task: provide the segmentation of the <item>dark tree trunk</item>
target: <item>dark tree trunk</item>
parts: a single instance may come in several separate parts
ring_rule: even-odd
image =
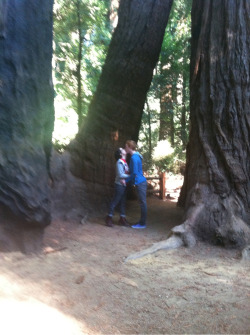
[[[83,41],[82,30],[82,26],[80,14],[80,4],[79,0],[77,0],[76,6],[78,23],[78,38],[79,42],[78,49],[78,53],[77,58],[78,58],[76,75],[77,79],[77,105],[78,125],[78,129],[80,129],[83,121],[82,102],[82,77],[81,73],[82,57],[82,49]]]
[[[174,105],[173,107],[174,99],[174,94],[176,97],[176,94],[172,85],[173,84],[169,84],[167,85],[161,89],[160,94],[160,119],[159,136],[159,140],[167,140],[172,144],[170,145],[174,146],[175,133],[174,120]]]
[[[169,113],[170,131],[170,142],[172,147],[174,147],[175,141],[175,132],[174,115],[174,109],[173,107],[170,111],[169,109]],[[175,89],[172,85],[172,92],[171,97],[172,95],[172,101],[173,105],[176,104],[177,100],[177,94],[176,87]]]
[[[172,92],[172,85],[166,85],[168,86],[162,88],[160,94],[160,119],[159,136],[159,140],[163,140],[167,139],[170,140],[171,136],[171,113],[173,109]]]
[[[187,167],[184,185],[180,200],[186,207],[186,220],[182,227],[177,228],[176,232],[180,231],[191,232],[202,239],[227,246],[242,246],[250,241],[250,106],[249,102],[250,82],[249,62],[250,56],[250,27],[249,23],[250,13],[250,4],[248,0],[214,1],[193,0],[192,13],[192,43],[190,87],[191,93],[191,129],[187,155]]]
[[[151,163],[152,157],[152,135],[151,118],[151,112],[150,107],[148,103],[148,100],[146,103],[147,109],[147,113],[148,129],[148,137],[147,135],[148,140],[148,144],[149,158],[149,159]]]
[[[187,86],[187,79],[184,71],[183,75],[183,79],[182,94],[182,100],[181,119],[180,121],[181,125],[181,132],[180,137],[182,142],[182,146],[184,150],[186,150],[187,142],[187,137],[188,139],[187,132],[187,118],[186,120],[187,110],[186,106],[187,100],[186,92]]]
[[[30,0],[17,1],[16,0],[1,1],[0,8],[0,141],[1,145],[0,152],[0,250],[20,249],[25,252],[37,250],[43,233],[44,227],[50,223],[49,164],[54,116],[53,109],[53,93],[51,73],[52,45],[52,14],[53,0],[44,1]]]
[[[150,85],[154,68],[157,62],[171,6],[173,0],[121,0],[119,10],[119,21],[113,35],[106,60],[96,92],[89,108],[88,115],[81,130],[78,134],[74,142],[72,142],[69,149],[72,157],[71,170],[74,175],[98,185],[112,185],[114,181],[114,160],[113,153],[116,148],[124,145],[125,140],[130,139],[137,140],[147,91]]]

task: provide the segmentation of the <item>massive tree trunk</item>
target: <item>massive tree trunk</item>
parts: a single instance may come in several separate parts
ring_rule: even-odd
[[[0,250],[7,250],[20,249],[25,252],[37,250],[41,244],[44,227],[50,223],[49,161],[54,116],[53,111],[53,92],[51,74],[52,44],[52,12],[53,0],[44,1],[30,0],[17,1],[13,0],[6,1],[2,0],[0,4],[0,139],[1,146],[0,151]]]
[[[250,48],[249,36],[250,32],[249,20],[250,14],[250,6],[247,0],[217,2],[212,0],[208,1],[194,0],[192,14],[192,45],[190,86],[191,96],[191,129],[187,155],[187,169],[182,197],[185,201],[186,211],[185,229],[193,231],[196,236],[214,243],[218,243],[228,246],[242,246],[250,240],[250,144],[250,106],[249,102],[250,80],[249,66]]]
[[[248,0],[215,1],[211,0],[194,0],[192,11],[192,45],[190,82],[191,104],[191,130],[187,153],[187,166],[184,185],[181,196],[181,202],[185,204],[185,216],[183,224],[172,229],[172,235],[166,240],[154,245],[148,249],[128,257],[127,260],[143,256],[161,249],[176,248],[182,245],[193,246],[197,239],[224,246],[241,248],[250,242],[250,109],[249,99],[250,83],[249,61],[250,53],[250,27],[249,23],[250,13],[250,4]]]
[[[167,21],[173,0],[121,0],[119,10],[119,21],[113,35],[106,60],[96,92],[89,108],[88,116],[76,138],[71,144],[69,149],[71,153],[71,170],[75,176],[79,177],[96,185],[111,186],[114,180],[114,151],[118,146],[123,146],[126,139],[132,139],[137,140],[146,94],[150,85],[154,68],[158,59]]]

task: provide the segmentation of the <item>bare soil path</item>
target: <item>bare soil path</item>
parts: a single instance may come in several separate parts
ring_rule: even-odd
[[[163,201],[151,196],[148,200],[149,210],[148,228],[144,230],[136,230],[119,226],[110,228],[103,225],[103,217],[92,218],[84,224],[70,222],[56,221],[46,230],[43,255],[37,256],[26,256],[19,253],[0,254],[0,331],[0,335],[33,334],[53,335],[108,334],[250,334],[250,263],[242,262],[238,252],[199,244],[192,249],[181,248],[177,250],[163,251],[127,263],[123,260],[130,254],[148,247],[154,243],[165,239],[171,228],[181,222],[182,211],[170,200]],[[128,201],[128,219],[134,223],[138,216],[139,208],[136,201]]]

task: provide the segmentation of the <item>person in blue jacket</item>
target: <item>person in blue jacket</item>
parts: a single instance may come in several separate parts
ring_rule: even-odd
[[[143,174],[142,163],[142,155],[136,151],[136,143],[132,140],[127,140],[125,145],[125,149],[127,153],[131,155],[130,163],[129,164],[130,176],[126,179],[126,183],[130,183],[136,187],[137,193],[139,200],[141,210],[141,214],[140,221],[130,227],[137,229],[141,229],[146,228],[147,210],[146,194],[147,190],[147,181]]]

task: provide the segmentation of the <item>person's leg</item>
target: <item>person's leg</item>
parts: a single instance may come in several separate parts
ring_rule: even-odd
[[[124,192],[124,186],[117,184],[115,184],[115,192],[112,201],[111,201],[108,214],[105,220],[107,226],[112,227],[113,225],[113,223],[112,218],[115,207],[117,206],[121,199]]]
[[[119,224],[123,225],[124,226],[130,226],[127,221],[126,218],[125,212],[126,210],[126,186],[123,186],[124,190],[122,196],[121,195],[120,208],[120,217]]]
[[[136,184],[136,188],[139,200],[141,211],[141,216],[140,221],[135,225],[131,227],[135,228],[143,228],[146,226],[147,212],[146,192],[147,190],[147,183],[146,181],[137,185]]]
[[[112,217],[113,215],[114,210],[116,206],[117,206],[121,199],[124,191],[124,186],[117,184],[115,184],[115,192],[112,200],[110,204],[108,215]]]
[[[123,193],[121,194],[120,207],[120,215],[121,217],[125,217],[126,216],[125,211],[126,213],[126,186],[122,186],[123,188]]]

